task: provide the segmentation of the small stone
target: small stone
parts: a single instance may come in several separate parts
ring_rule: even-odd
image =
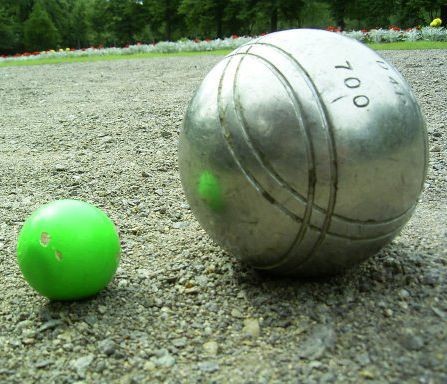
[[[103,305],[99,305],[98,308],[98,312],[101,314],[105,314],[107,311],[107,307]]]
[[[384,311],[385,318],[386,317],[392,317],[393,315],[393,311],[391,309],[387,308]]]
[[[92,314],[90,314],[85,317],[84,321],[91,326],[92,326],[97,323],[98,319],[96,315]]]
[[[143,368],[146,370],[151,371],[155,369],[156,369],[156,365],[155,363],[151,361],[148,361],[144,363]]]
[[[360,371],[360,376],[365,379],[371,380],[374,379],[375,376],[374,375],[372,372],[366,369]]]
[[[126,288],[128,285],[128,281],[124,279],[120,280],[118,284],[118,288]]]
[[[37,329],[37,333],[43,332],[47,330],[55,328],[63,324],[64,323],[62,320],[58,319],[52,319],[46,322],[41,326]]]
[[[218,343],[214,341],[209,341],[203,344],[203,348],[206,354],[213,356],[217,355],[218,351]]]
[[[175,347],[180,348],[185,347],[187,343],[187,339],[184,337],[180,337],[182,338],[179,338],[172,340],[172,343]]]
[[[305,340],[301,348],[300,355],[303,359],[315,360],[319,359],[324,353],[327,349],[331,349],[335,344],[336,339],[336,335],[334,331],[330,326],[321,325],[316,327],[312,334]]]
[[[401,345],[408,350],[413,351],[417,351],[421,349],[424,345],[423,339],[420,337],[407,330],[401,335],[400,340],[399,340]]]
[[[438,283],[439,279],[439,274],[435,272],[431,271],[429,271],[423,276],[422,281],[423,284],[431,286],[435,286]]]
[[[441,147],[438,145],[434,145],[431,147],[431,151],[434,152],[441,152]]]
[[[176,361],[174,357],[168,353],[166,353],[166,354],[156,359],[155,359],[154,363],[158,366],[165,367],[173,367],[171,366],[175,365]]]
[[[259,322],[257,319],[253,318],[249,318],[244,320],[244,326],[242,330],[242,333],[246,336],[252,337],[254,338],[259,337],[260,333],[260,327]]]
[[[172,137],[172,133],[168,131],[163,130],[162,132],[161,130],[161,135],[162,137],[167,139],[168,138]]]
[[[447,319],[447,312],[444,311],[434,306],[431,307],[431,308],[434,313],[442,319]]]
[[[94,357],[93,353],[88,355],[84,356],[72,361],[71,364],[72,366],[76,371],[79,376],[84,377],[86,371],[93,361]]]
[[[34,366],[35,366],[35,368],[39,369],[44,368],[52,364],[52,361],[50,360],[43,360],[36,362]]]
[[[172,224],[172,227],[175,229],[180,229],[185,228],[189,226],[189,222],[185,222],[187,221],[183,222],[176,222]]]
[[[162,189],[157,189],[153,192],[159,196],[163,196],[163,194],[164,194]]]
[[[200,288],[198,287],[190,287],[192,288],[188,288],[184,289],[184,293],[187,294],[198,294],[200,292]]]
[[[218,370],[219,370],[219,364],[215,362],[201,362],[197,364],[199,369],[200,370],[204,372],[214,372]]]
[[[237,318],[241,318],[245,317],[243,315],[238,309],[234,308],[231,311],[231,316]]]
[[[369,355],[366,351],[365,353],[362,353],[356,356],[355,359],[361,366],[365,366],[369,364],[371,362],[370,359]]]
[[[114,341],[110,339],[105,339],[101,341],[100,341],[98,345],[100,352],[108,356],[109,356],[115,353],[116,349],[116,345]]]
[[[405,300],[409,298],[410,297],[410,293],[406,290],[405,289],[401,289],[398,294],[401,299]]]
[[[60,164],[57,164],[54,166],[54,170],[58,172],[62,172],[67,170],[67,167],[64,165]]]
[[[196,277],[195,280],[199,286],[203,287],[207,285],[208,281],[208,278],[204,275],[200,275]]]

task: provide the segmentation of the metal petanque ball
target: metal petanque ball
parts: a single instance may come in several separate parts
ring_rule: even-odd
[[[311,276],[336,273],[367,258],[393,239],[411,216],[423,187],[427,163],[427,136],[423,117],[410,87],[396,69],[376,53],[357,41],[331,32],[301,29],[274,33],[255,40],[235,50],[214,67],[203,81],[189,104],[180,140],[179,161],[182,183],[188,200],[197,219],[214,240],[230,252],[255,267],[282,274]]]

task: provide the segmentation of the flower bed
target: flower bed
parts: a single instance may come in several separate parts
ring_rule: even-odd
[[[392,26],[387,29],[378,28],[380,29],[374,29],[367,31],[360,31],[338,32],[364,42],[379,43],[395,42],[402,41],[416,41],[420,40],[431,41],[447,41],[447,29],[442,27],[429,27],[413,28],[402,30],[396,26]]]
[[[187,52],[208,51],[234,49],[252,40],[254,37],[239,37],[234,35],[228,38],[209,40],[189,40],[185,39],[175,42],[160,42],[156,44],[136,44],[120,48],[116,47],[111,47],[105,48],[101,46],[77,50],[70,48],[37,52],[18,54],[11,56],[0,56],[0,62],[23,60],[34,60],[44,58],[60,58],[114,55],[126,55],[146,53],[168,53]],[[402,30],[394,25],[387,29],[378,28],[378,29],[355,31],[341,31],[335,27],[328,27],[327,30],[347,36],[366,43],[382,43],[402,41],[416,41],[420,40],[433,41],[447,41],[447,29],[442,27],[433,27],[411,28],[406,30]]]
[[[117,47],[109,47],[105,48],[101,46],[97,47],[93,47],[76,50],[70,48],[29,53],[17,54],[13,56],[4,56],[0,57],[0,62],[8,61],[27,60],[34,60],[44,58],[57,58],[80,57],[96,56],[117,55],[126,55],[150,53],[170,53],[185,52],[208,51],[234,49],[252,40],[252,37],[243,37],[233,36],[225,39],[205,40],[188,40],[186,39],[175,42],[160,42],[156,44],[143,44],[139,43],[134,45],[130,45],[121,48]]]

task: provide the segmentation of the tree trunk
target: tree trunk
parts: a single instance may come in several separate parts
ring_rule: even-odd
[[[171,41],[172,35],[172,23],[173,25],[172,16],[172,11],[171,2],[168,0],[166,1],[165,16],[165,27],[166,41]]]
[[[278,9],[276,5],[275,5],[272,10],[272,11],[270,19],[270,32],[276,32],[278,28]]]
[[[442,25],[443,27],[447,27],[447,3],[446,3],[442,5],[441,4],[440,17],[442,21]]]
[[[215,10],[216,32],[218,38],[222,38],[223,25],[223,20],[224,6],[225,6],[222,1],[217,1],[216,7]]]

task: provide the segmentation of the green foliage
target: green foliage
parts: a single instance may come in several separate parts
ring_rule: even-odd
[[[16,24],[13,19],[4,8],[0,7],[0,51],[12,51],[17,43]]]
[[[446,0],[0,0],[0,54],[19,52],[26,48],[30,50],[45,48],[69,47],[80,48],[92,45],[121,46],[138,42],[150,42],[164,40],[177,40],[183,37],[206,39],[234,35],[255,35],[283,29],[302,27],[315,27],[324,28],[330,25],[336,25],[343,29],[386,28],[393,23],[401,27],[412,27],[418,25],[428,25],[434,17],[441,17],[441,9],[447,15]]]
[[[58,45],[59,39],[59,34],[49,15],[42,5],[41,1],[37,1],[34,5],[32,12],[24,25],[24,44],[26,49],[30,51],[39,51],[54,48]]]
[[[151,34],[152,40],[165,40],[169,41],[181,38],[181,33],[184,27],[183,19],[178,11],[180,4],[180,0],[146,0],[143,4],[144,12],[146,16],[146,21],[144,29],[146,33],[150,32]],[[143,41],[147,41],[143,33]]]

